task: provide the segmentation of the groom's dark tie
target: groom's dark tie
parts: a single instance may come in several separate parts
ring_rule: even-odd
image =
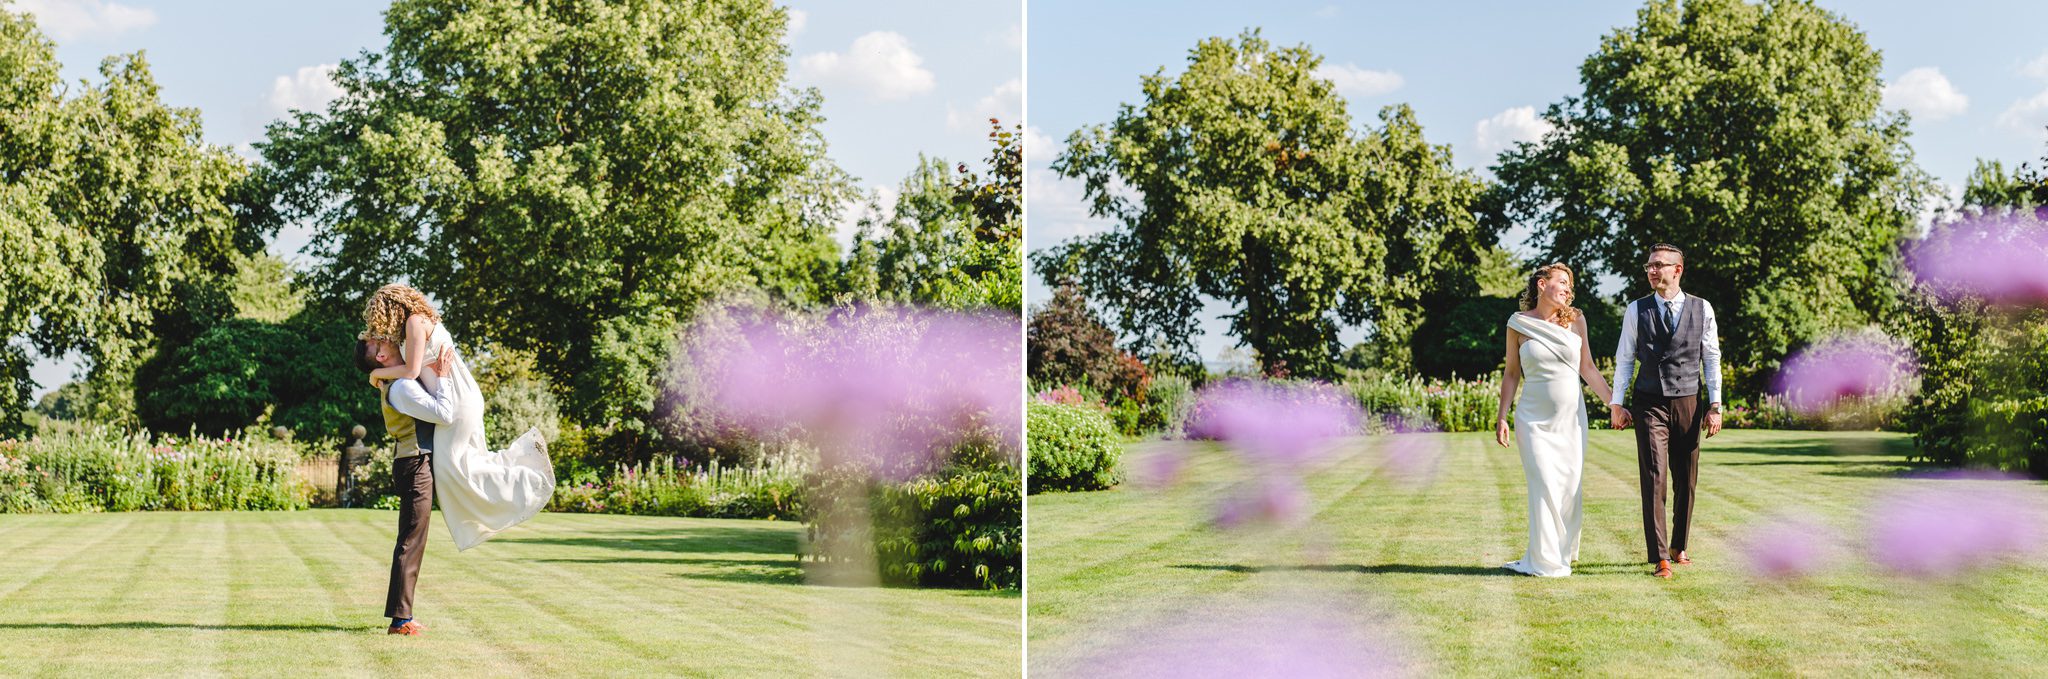
[[[1676,328],[1675,313],[1676,301],[1664,301],[1664,318],[1667,328],[1674,332]]]

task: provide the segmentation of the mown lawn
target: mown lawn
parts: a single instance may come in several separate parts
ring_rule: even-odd
[[[2048,567],[2016,565],[1937,585],[1894,577],[1853,549],[1815,577],[1795,582],[1764,581],[1751,574],[1740,545],[1749,527],[1773,515],[1804,516],[1857,536],[1871,499],[1908,486],[1935,484],[2016,484],[2038,499],[2048,500],[2048,483],[1908,478],[1907,438],[1892,434],[1728,431],[1706,443],[1691,553],[1696,561],[1671,582],[1649,577],[1643,554],[1633,435],[1596,430],[1587,458],[1582,559],[1570,579],[1530,579],[1497,568],[1520,555],[1525,542],[1525,487],[1518,453],[1494,446],[1490,434],[1439,434],[1447,452],[1435,483],[1413,488],[1391,481],[1378,446],[1354,441],[1309,480],[1311,519],[1301,528],[1260,533],[1218,532],[1206,526],[1214,504],[1243,473],[1223,451],[1195,453],[1181,483],[1167,489],[1033,495],[1028,500],[1029,663],[1033,677],[1089,677],[1089,658],[1114,657],[1159,630],[1194,617],[1226,617],[1261,600],[1310,600],[1346,612],[1410,649],[1401,661],[1418,676],[1595,675],[2042,676],[2048,669]],[[1138,444],[1126,453],[1142,456],[1151,444]]]
[[[382,615],[396,511],[316,510],[296,512],[226,512],[0,516],[0,676],[778,676],[1020,676],[1020,598],[1014,594],[882,588],[823,587],[805,584],[794,557],[800,525],[793,523],[547,513],[470,552],[456,553],[436,514],[414,607],[430,634],[415,638],[386,636]]]

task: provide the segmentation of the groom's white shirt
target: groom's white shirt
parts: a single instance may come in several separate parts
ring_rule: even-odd
[[[399,379],[390,384],[390,398],[393,409],[405,415],[437,425],[447,425],[453,422],[453,400],[446,396],[446,380],[442,380],[441,393],[429,392],[416,379]]]
[[[1680,291],[1675,298],[1658,297],[1660,303],[1675,302],[1674,317],[1681,315],[1689,299],[1697,300],[1703,305],[1702,352],[1702,369],[1709,404],[1720,404],[1722,394],[1721,359],[1716,318],[1712,305],[1703,299],[1693,298]],[[1616,353],[1616,372],[1611,383],[1615,387],[1610,398],[1610,405],[1621,405],[1624,393],[1633,387],[1624,388],[1636,374],[1639,362],[1634,355],[1636,340],[1636,314],[1624,308],[1621,333]]]

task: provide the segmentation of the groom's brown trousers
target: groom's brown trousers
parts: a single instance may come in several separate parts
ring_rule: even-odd
[[[413,618],[412,608],[415,587],[423,557],[434,495],[431,452],[423,451],[419,454],[394,460],[392,474],[400,495],[399,530],[393,554],[391,573],[385,616],[396,619]]]
[[[1673,397],[1649,396],[1639,392],[1633,395],[1636,403],[1631,407],[1637,441],[1644,527],[1649,564],[1671,559],[1686,548],[1697,480],[1700,450],[1700,433],[1705,413],[1699,409],[1699,395]],[[1665,518],[1665,490],[1668,477],[1670,483],[1673,508],[1671,531],[1667,533]]]

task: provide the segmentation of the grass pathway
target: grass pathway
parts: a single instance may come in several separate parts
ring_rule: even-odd
[[[0,515],[0,676],[305,676],[378,677],[418,674],[457,676],[1020,676],[1020,599],[1014,594],[933,590],[806,586],[794,559],[799,523],[549,513],[470,552],[456,553],[435,516],[415,606],[430,634],[419,638],[387,637],[381,615],[397,513],[371,510],[317,510],[298,512],[178,512],[78,515]]]
[[[1906,479],[1908,440],[1892,434],[1731,431],[1708,441],[1703,460],[1691,553],[1697,560],[1670,583],[1646,576],[1633,437],[1628,431],[1592,433],[1585,478],[1586,511],[1580,563],[1574,577],[1559,580],[1518,577],[1497,567],[1521,555],[1526,527],[1524,485],[1518,453],[1494,446],[1489,433],[1436,435],[1447,451],[1436,482],[1416,489],[1397,484],[1381,472],[1381,452],[1363,440],[1348,443],[1309,479],[1312,516],[1304,527],[1283,532],[1222,534],[1205,527],[1212,506],[1241,473],[1221,451],[1197,453],[1173,489],[1036,495],[1029,498],[1029,652],[1034,676],[1086,676],[1082,660],[1141,630],[1142,621],[1302,592],[1348,611],[1418,648],[1415,670],[1421,675],[1611,675],[1630,674],[1810,676],[2027,675],[2048,668],[2048,569],[2014,566],[1955,583],[1931,585],[1899,580],[1850,555],[1811,580],[1789,583],[1758,581],[1746,572],[1739,543],[1747,527],[1781,514],[1809,518],[1854,535],[1869,499],[1911,485],[2021,483],[2048,503],[2048,483]]]

